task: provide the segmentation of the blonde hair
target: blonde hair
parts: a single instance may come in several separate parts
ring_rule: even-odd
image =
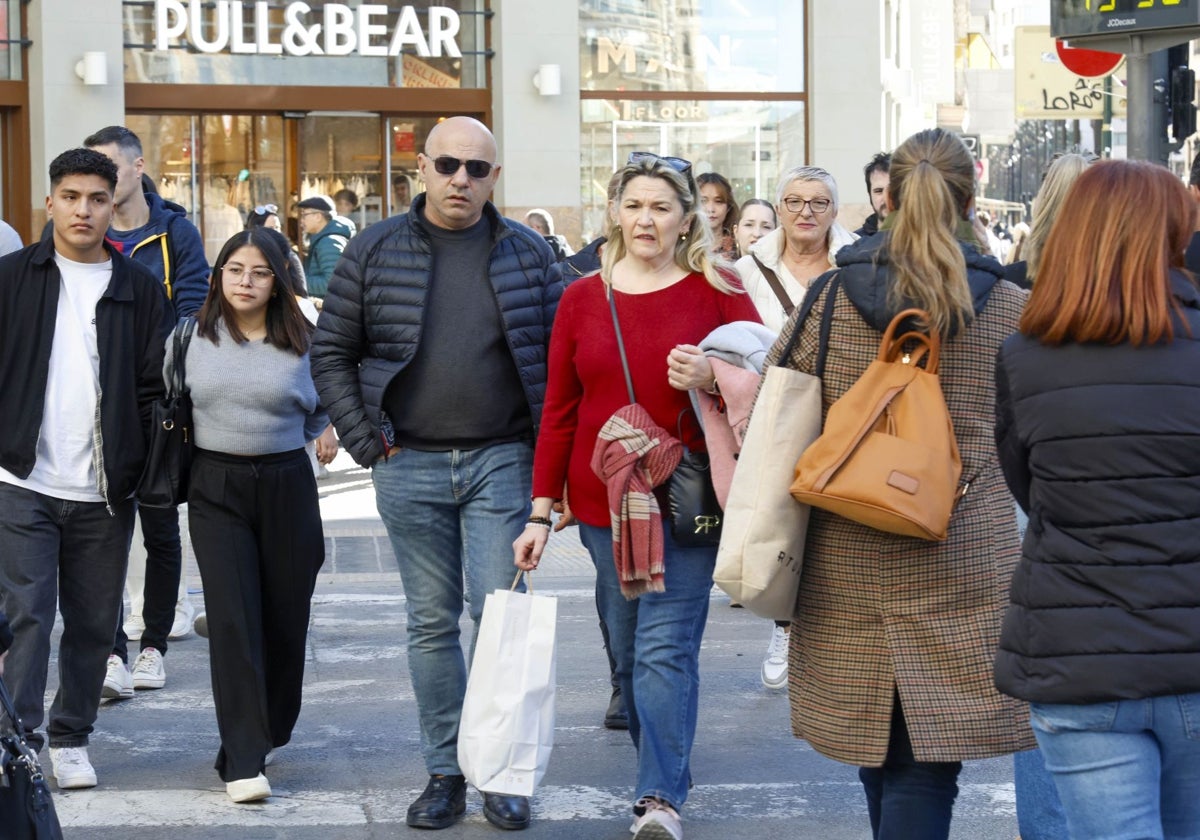
[[[619,206],[626,188],[633,179],[640,176],[662,179],[672,187],[683,209],[685,220],[692,220],[687,234],[679,238],[674,247],[674,262],[680,269],[703,274],[709,284],[719,291],[730,294],[743,292],[741,288],[733,284],[722,270],[729,271],[728,264],[710,253],[713,244],[712,235],[705,224],[695,224],[695,212],[700,203],[698,189],[690,174],[683,174],[659,158],[648,158],[619,169],[614,176],[615,189],[610,210]],[[614,212],[610,212],[607,242],[602,253],[601,276],[606,288],[611,288],[612,269],[627,253],[622,230]]]
[[[1088,167],[1092,161],[1080,154],[1066,154],[1054,161],[1051,165],[1033,203],[1033,218],[1030,232],[1024,240],[1021,253],[1027,264],[1027,276],[1030,282],[1035,281],[1041,262],[1045,245],[1054,221],[1070,188],[1075,181]]]
[[[955,233],[975,192],[975,160],[957,135],[938,129],[929,129],[913,135],[893,152],[890,171],[889,194],[893,202],[895,219],[885,247],[893,285],[891,291],[893,305],[911,300],[930,314],[930,328],[948,335],[967,322],[973,314],[972,296],[967,281],[966,262]]]

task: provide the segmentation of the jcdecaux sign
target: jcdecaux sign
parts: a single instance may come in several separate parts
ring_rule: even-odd
[[[321,11],[314,11],[308,2],[290,2],[283,6],[283,26],[272,26],[272,3],[262,0],[256,2],[184,0],[155,0],[155,49],[168,50],[170,40],[185,37],[199,52],[295,56],[324,55],[396,56],[407,49],[422,57],[462,57],[456,39],[461,25],[458,12],[445,6],[430,6],[423,21],[414,6],[402,6],[394,15],[387,4],[364,4],[353,7],[340,3],[325,3]]]

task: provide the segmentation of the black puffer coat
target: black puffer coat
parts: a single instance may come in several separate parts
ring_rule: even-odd
[[[1018,333],[1004,343],[997,364],[997,445],[1008,485],[1030,518],[994,670],[998,689],[1014,697],[1043,703],[1091,703],[1200,692],[1200,433],[1200,293],[1181,272],[1172,272],[1170,282],[1182,314],[1174,323],[1174,341],[1149,346],[1073,344],[1051,347]]]
[[[433,268],[431,243],[423,220],[424,194],[415,197],[410,212],[376,223],[351,240],[336,267],[325,298],[310,354],[313,378],[323,407],[327,410],[345,448],[362,465],[367,467],[385,453],[379,432],[383,397],[392,380],[413,358],[421,337],[424,303]],[[502,217],[490,202],[483,209],[493,231],[488,270],[510,349],[517,367],[535,426],[539,423],[544,397],[551,326],[563,285],[549,245],[536,232]]]

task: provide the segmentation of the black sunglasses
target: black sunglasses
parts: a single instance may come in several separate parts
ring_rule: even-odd
[[[450,156],[437,156],[433,161],[435,172],[445,176],[451,176],[457,173],[460,167],[465,166],[468,176],[474,179],[482,179],[487,177],[493,169],[494,164],[481,160],[463,160]]]
[[[691,162],[678,157],[662,156],[646,151],[634,151],[629,154],[626,165],[634,165],[646,162],[660,162],[674,169],[683,175],[690,172],[692,166]]]
[[[254,213],[261,216],[270,215],[278,215],[278,207],[274,204],[257,205],[254,209]]]

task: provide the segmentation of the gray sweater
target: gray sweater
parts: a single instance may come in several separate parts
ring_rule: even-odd
[[[196,446],[201,449],[236,455],[263,455],[299,449],[319,435],[330,422],[320,406],[310,372],[308,353],[301,357],[260,340],[239,344],[232,339],[222,322],[218,322],[219,345],[194,334],[187,349],[185,377],[192,399]],[[173,372],[172,343],[169,337],[163,374],[169,383]]]

